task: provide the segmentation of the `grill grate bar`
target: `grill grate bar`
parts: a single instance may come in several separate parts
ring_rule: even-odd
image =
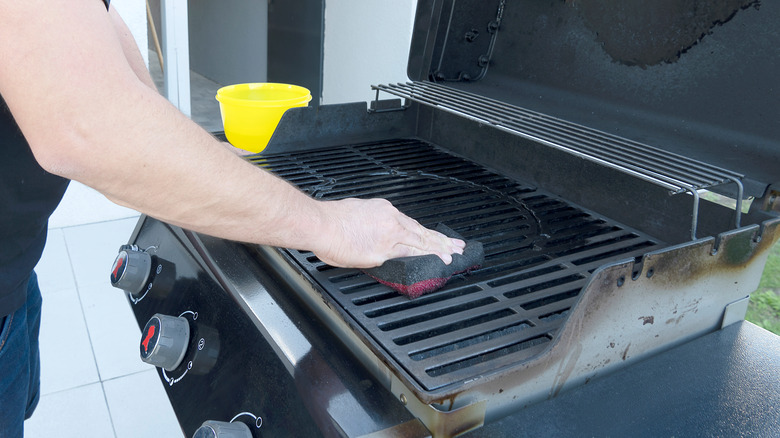
[[[537,337],[529,339],[523,339],[519,341],[512,339],[514,342],[507,345],[501,345],[497,348],[477,351],[470,356],[462,357],[457,360],[451,361],[444,361],[438,365],[425,369],[425,373],[432,377],[440,377],[457,372],[462,369],[471,369],[475,370],[486,369],[489,367],[488,362],[495,361],[498,366],[506,365],[512,362],[508,357],[514,357],[515,359],[526,360],[543,351],[544,348],[551,339],[550,335],[542,335]]]
[[[533,338],[546,335],[549,331],[549,327],[535,326],[530,322],[515,314],[511,316],[474,326],[467,326],[452,332],[450,337],[434,337],[418,341],[417,344],[423,344],[423,348],[415,349],[415,343],[409,343],[410,351],[409,356],[414,361],[415,365],[423,369],[458,361],[465,357],[472,356],[481,350],[495,348],[496,345],[505,344],[508,339],[514,342],[518,340]],[[492,339],[496,339],[491,347],[484,343]],[[465,354],[466,349],[472,350]]]
[[[649,237],[559,199],[418,140],[395,140],[386,142],[338,147],[324,150],[266,156],[256,161],[283,178],[291,177],[300,188],[326,200],[347,197],[385,197],[399,209],[429,227],[441,221],[469,239],[480,239],[486,252],[483,266],[467,275],[456,275],[440,290],[411,301],[358,271],[327,266],[308,251],[285,250],[321,289],[323,294],[343,316],[362,328],[368,341],[427,391],[480,376],[508,365],[521,363],[545,349],[561,327],[593,270],[611,261],[636,257],[663,244]],[[350,163],[347,170],[339,163]]]

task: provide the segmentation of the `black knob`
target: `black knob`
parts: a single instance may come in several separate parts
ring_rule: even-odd
[[[158,314],[152,316],[143,329],[140,347],[140,353],[142,361],[163,368],[168,371],[176,369],[181,363],[187,350],[190,339],[190,329],[189,322],[183,317],[176,317]]]
[[[148,253],[134,246],[126,245],[121,247],[119,253],[114,262],[110,277],[112,286],[122,289],[134,295],[138,294],[146,288],[151,272],[152,261],[151,257]]]
[[[203,423],[202,426],[195,431],[193,438],[252,438],[251,432],[248,426],[241,422],[223,422],[208,420]]]

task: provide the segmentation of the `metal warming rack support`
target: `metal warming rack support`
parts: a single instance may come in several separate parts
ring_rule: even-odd
[[[693,207],[691,231],[692,240],[696,239],[700,196],[698,190],[733,182],[737,187],[735,227],[740,228],[743,192],[742,179],[744,175],[634,141],[482,96],[430,82],[409,82],[405,83],[372,86],[378,101],[380,91],[439,109],[560,150],[633,176],[668,189],[671,195],[687,192],[693,196]]]

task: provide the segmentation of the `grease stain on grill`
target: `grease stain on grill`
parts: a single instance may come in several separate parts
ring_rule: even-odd
[[[526,310],[531,310],[551,304],[561,302],[568,299],[576,297],[579,293],[580,289],[573,289],[567,291],[547,296],[543,298],[521,305],[522,308]]]
[[[522,321],[488,332],[480,333],[472,336],[463,338],[456,341],[417,351],[412,352],[408,355],[413,361],[418,361],[447,353],[473,345],[481,344],[488,340],[494,339],[502,336],[513,335],[534,326],[527,321]]]
[[[481,240],[486,253],[482,268],[453,278],[441,289],[412,301],[356,270],[332,267],[320,262],[312,252],[285,250],[320,289],[325,300],[354,326],[362,328],[358,335],[406,373],[426,391],[477,378],[506,367],[521,364],[544,351],[564,324],[593,270],[606,263],[626,258],[638,258],[663,243],[519,181],[511,179],[415,138],[342,146],[321,150],[263,156],[265,166],[311,195],[326,199],[382,197],[391,201],[397,208],[429,228],[442,221],[467,239]]]
[[[505,276],[497,280],[488,282],[489,286],[494,288],[508,284],[516,283],[525,280],[564,270],[565,270],[565,267],[561,265],[556,265],[552,266],[549,266],[545,268],[527,272],[522,272],[515,275]],[[525,288],[520,288],[504,294],[509,298],[513,298],[524,294],[523,289],[530,289],[530,287]]]
[[[405,318],[377,324],[378,329],[386,332],[409,326],[452,315],[462,313],[467,313],[475,309],[497,302],[498,300],[493,297],[487,297],[472,301],[456,305],[457,306],[442,307],[435,310]]]
[[[586,25],[594,34],[596,39],[614,60],[623,64],[644,67],[658,64],[675,62],[686,52],[708,35],[712,33],[716,27],[727,23],[741,10],[752,7],[759,9],[760,0],[652,0],[566,0],[570,4],[580,10]]]
[[[478,364],[486,362],[518,352],[525,351],[538,346],[549,342],[552,338],[547,335],[543,335],[537,337],[513,344],[497,350],[485,352],[451,363],[430,368],[426,370],[427,374],[432,377],[442,376],[464,368],[470,368]]]
[[[375,318],[396,313],[405,312],[420,307],[425,306],[443,301],[446,301],[476,293],[481,292],[481,288],[474,286],[454,290],[443,294],[433,294],[424,296],[418,299],[398,302],[391,305],[364,312],[364,316],[371,318]],[[360,305],[367,304],[358,300],[353,300],[353,303]],[[396,297],[398,294],[394,292]]]
[[[468,328],[491,321],[515,315],[517,313],[509,309],[502,309],[497,311],[471,318],[419,332],[394,339],[395,345],[405,345],[456,331]],[[414,360],[418,360],[421,358],[420,353],[413,353],[409,356]],[[514,327],[518,326],[527,327],[531,326],[526,321],[509,327]],[[455,344],[464,346],[465,340]],[[505,331],[505,328],[500,331]]]
[[[560,310],[539,316],[537,320],[544,321],[555,321],[553,320],[564,318],[568,316],[570,308],[567,308]]]
[[[638,318],[638,319],[642,321],[642,325],[653,324],[654,324],[654,316],[642,316]]]

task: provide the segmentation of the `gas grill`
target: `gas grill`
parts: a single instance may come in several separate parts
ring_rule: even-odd
[[[310,252],[243,244],[200,235],[143,216],[115,263],[111,282],[126,290],[142,331],[141,357],[156,365],[186,436],[476,436],[569,435],[778,433],[779,354],[777,338],[743,321],[749,294],[756,289],[770,248],[780,237],[777,199],[779,99],[766,71],[778,71],[780,34],[770,25],[780,18],[780,5],[751,2],[613,2],[595,19],[593,2],[419,1],[406,84],[377,85],[373,102],[294,109],[286,112],[265,152],[246,159],[322,200],[383,197],[428,228],[442,222],[468,239],[483,242],[486,259],[480,269],[453,277],[442,289],[410,301],[358,270],[330,267]],[[666,24],[671,39],[643,43],[647,25],[630,34],[605,32],[604,22],[634,23],[637,14]],[[766,38],[746,48],[745,29],[761,29]],[[746,387],[752,390],[735,402],[722,394]],[[681,405],[671,414],[657,407],[670,398]]]

